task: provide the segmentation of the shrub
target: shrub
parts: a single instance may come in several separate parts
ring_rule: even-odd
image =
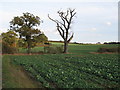
[[[43,43],[46,45],[53,45],[51,43],[47,42]]]
[[[63,53],[63,47],[61,46],[57,46],[53,45],[55,46],[50,46],[44,47],[44,52],[47,53],[55,54],[59,53]]]
[[[13,47],[8,44],[4,42],[2,42],[2,53],[5,54],[11,54],[19,52],[18,51],[18,49],[14,47]]]
[[[98,52],[102,53],[105,52],[114,52],[118,53],[116,52],[120,53],[120,47],[116,47],[114,48],[100,48],[99,47]]]
[[[45,53],[43,51],[39,51],[38,53]]]

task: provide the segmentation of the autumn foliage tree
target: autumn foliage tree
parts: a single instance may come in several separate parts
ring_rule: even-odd
[[[71,9],[69,8],[66,12],[60,11],[57,12],[61,20],[52,19],[49,15],[48,13],[48,18],[57,24],[56,25],[56,26],[59,33],[62,38],[63,38],[64,42],[64,51],[62,52],[67,53],[68,49],[68,43],[72,40],[74,33],[70,31],[70,27],[71,27],[72,20],[75,15],[76,14],[75,9]]]
[[[39,26],[41,22],[40,18],[38,16],[34,16],[33,14],[26,12],[28,13],[23,13],[23,16],[20,16],[14,17],[10,23],[10,26],[11,30],[12,30],[19,34],[19,38],[22,38],[27,44],[28,51],[27,49],[28,54],[31,53],[31,49],[33,46],[34,44],[35,46],[36,40],[36,36],[38,38],[42,33],[41,32],[38,28],[37,30],[37,26]]]
[[[17,34],[16,33],[12,31],[9,31],[1,34],[2,36],[2,41],[6,43],[11,46],[15,46],[17,37]]]
[[[19,50],[18,49],[16,46],[17,38],[17,34],[16,33],[12,31],[9,31],[1,34],[2,38],[2,53],[6,53],[11,54],[15,53]]]

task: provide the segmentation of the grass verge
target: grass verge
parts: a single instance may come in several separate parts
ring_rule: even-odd
[[[11,64],[11,62],[8,54],[7,56],[3,56],[2,62],[4,64],[2,65],[3,67],[2,66],[3,72],[2,70],[3,76],[2,74],[3,78],[2,76],[3,81],[2,79],[3,82],[2,87],[5,88],[42,88],[42,85],[41,87],[40,83],[37,82],[31,78],[30,77],[28,73],[24,71],[22,67]]]

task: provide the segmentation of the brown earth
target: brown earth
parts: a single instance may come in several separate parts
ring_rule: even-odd
[[[103,53],[96,52],[89,52],[92,54],[118,54],[114,52],[101,52]]]

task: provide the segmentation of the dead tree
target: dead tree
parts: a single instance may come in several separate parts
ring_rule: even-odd
[[[75,15],[76,14],[75,9],[71,9],[69,8],[66,12],[60,11],[56,12],[58,13],[61,20],[52,19],[49,15],[48,13],[48,18],[57,24],[57,29],[61,37],[63,38],[64,42],[64,49],[63,53],[67,53],[68,49],[68,44],[71,40],[73,37],[74,33],[70,31],[70,27],[71,27],[72,20]]]

